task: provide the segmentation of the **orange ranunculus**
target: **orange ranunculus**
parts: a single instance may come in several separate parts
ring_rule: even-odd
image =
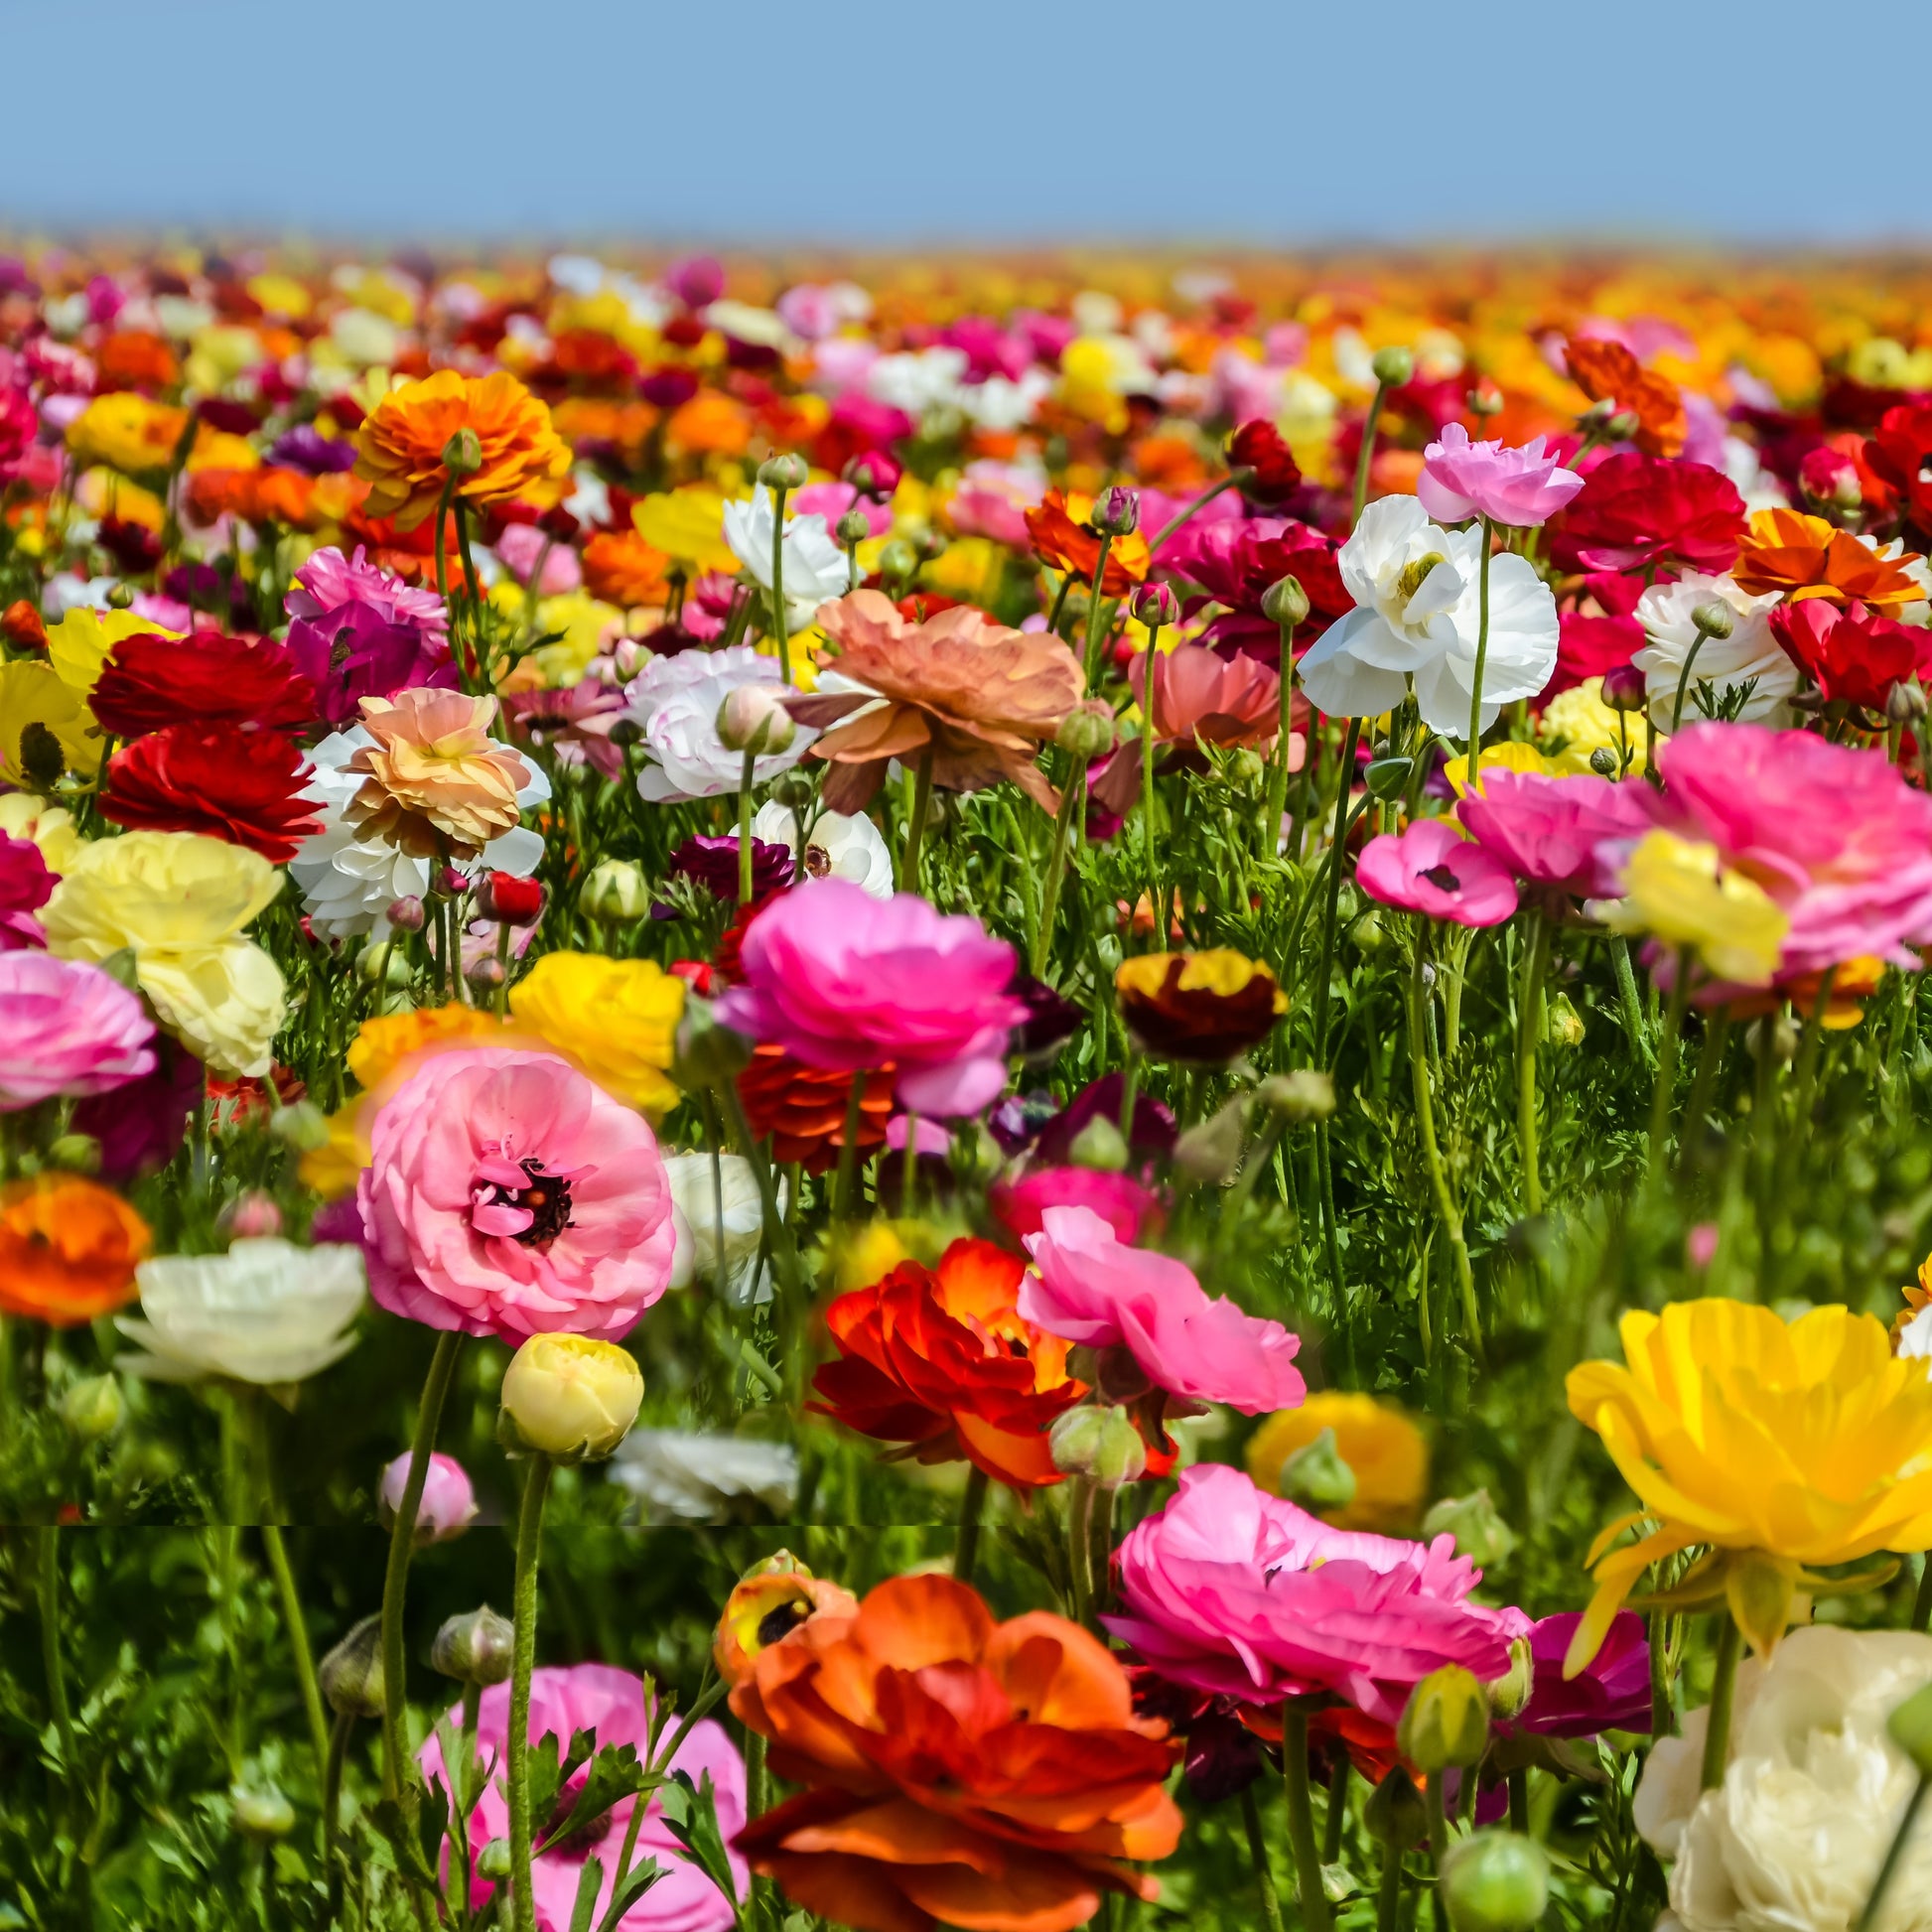
[[[375,743],[356,754],[348,768],[365,778],[348,811],[358,836],[384,838],[418,858],[471,857],[519,823],[518,789],[530,780],[523,758],[488,735],[497,700],[443,689],[420,687],[400,691],[393,700],[365,698],[361,723]]]
[[[371,484],[365,508],[370,517],[393,516],[400,530],[414,529],[434,510],[448,478],[443,452],[450,439],[466,429],[475,432],[483,457],[479,470],[457,481],[456,495],[479,503],[515,498],[526,486],[563,478],[570,469],[571,452],[555,431],[547,407],[511,374],[500,370],[478,379],[445,368],[422,380],[408,383],[386,394],[358,429],[355,473]]]
[[[1209,479],[1210,472],[1193,439],[1173,434],[1155,434],[1141,438],[1131,449],[1135,473],[1142,484],[1173,494],[1189,494],[1200,489]]]
[[[1787,999],[1801,1018],[1816,1015],[1823,1029],[1846,1032],[1862,1023],[1865,1005],[1878,991],[1888,966],[1884,960],[1872,955],[1858,955],[1832,969],[1832,982],[1821,1013],[1819,1003],[1825,991],[1825,972],[1821,970],[1778,979],[1767,988],[1744,991],[1729,1004],[1733,1020],[1755,1019],[1777,1012]]]
[[[752,1676],[757,1656],[816,1614],[849,1616],[858,1610],[857,1599],[842,1586],[816,1576],[784,1549],[748,1570],[729,1595],[714,1638],[714,1661],[727,1684],[735,1686]]]
[[[1816,516],[1775,506],[1752,513],[1732,574],[1740,589],[1751,595],[1782,594],[1794,601],[1822,599],[1841,606],[1855,600],[1894,618],[1900,607],[1923,600],[1926,592],[1902,566],[1918,560],[1914,553],[1884,560],[1857,537]]]
[[[249,470],[217,468],[192,472],[184,478],[185,502],[193,523],[209,526],[225,513],[252,524],[278,523],[294,528],[315,528],[317,480],[295,470],[272,466]]]
[[[566,396],[553,405],[552,416],[557,433],[575,448],[591,443],[616,444],[633,464],[652,430],[661,419],[661,411],[643,400],[616,401],[600,397]]]
[[[597,533],[584,545],[581,560],[585,588],[597,599],[623,608],[661,604],[671,561],[632,530]]]
[[[127,1305],[136,1296],[135,1269],[151,1250],[150,1231],[141,1216],[118,1195],[88,1178],[44,1173],[0,1188],[0,1313],[36,1318],[61,1327],[79,1325]]]
[[[737,1079],[739,1093],[755,1138],[771,1138],[774,1159],[783,1166],[798,1161],[812,1174],[825,1173],[837,1161],[844,1142],[844,1124],[852,1081],[849,1072],[808,1067],[775,1044],[760,1044]],[[870,1071],[861,1104],[858,1139],[861,1158],[884,1145],[893,1108],[894,1071],[890,1066]]]
[[[156,391],[173,385],[180,378],[179,362],[166,340],[145,332],[123,331],[108,336],[101,344],[95,358],[97,394],[120,390]]]
[[[364,1020],[345,1053],[345,1068],[363,1090],[374,1090],[404,1060],[426,1048],[464,1047],[490,1043],[505,1033],[504,1023],[488,1011],[456,1001],[434,1008],[409,1008],[393,1014],[372,1016]]]
[[[1051,488],[1039,505],[1025,511],[1025,521],[1038,559],[1070,574],[1090,586],[1099,555],[1100,537],[1090,526],[1095,498],[1081,491],[1064,492]],[[1150,555],[1145,537],[1138,531],[1112,539],[1102,589],[1103,596],[1120,598],[1149,575]]]
[[[956,607],[915,625],[881,592],[861,590],[819,608],[820,626],[843,648],[835,663],[841,678],[862,689],[792,701],[791,710],[799,722],[826,729],[809,754],[834,765],[823,791],[828,808],[847,813],[863,810],[877,793],[892,759],[931,759],[931,781],[941,789],[967,791],[1011,779],[1050,813],[1059,801],[1035,760],[1038,746],[1050,740],[1081,698],[1085,682],[1079,661],[1058,637],[1009,629],[973,607]]]
[[[1632,351],[1616,342],[1580,338],[1570,341],[1566,352],[1569,369],[1576,382],[1592,401],[1613,403],[1618,411],[1635,415],[1638,425],[1631,440],[1645,453],[1655,457],[1675,457],[1681,454],[1687,437],[1687,417],[1680,390],[1665,378],[1644,368]]]
[[[815,1409],[874,1439],[915,1445],[921,1462],[967,1459],[987,1474],[1018,1489],[1044,1486],[1061,1480],[1049,1451],[1045,1429],[1086,1392],[1066,1371],[1068,1345],[1020,1317],[1016,1300],[1026,1270],[1020,1259],[987,1242],[961,1238],[949,1246],[934,1273],[912,1261],[901,1262],[884,1280],[836,1299],[826,1310],[827,1326],[842,1358],[817,1369]]]
[[[1070,1621],[1039,1610],[998,1623],[972,1588],[944,1577],[914,1575],[883,1583],[850,1615],[818,1614],[760,1653],[730,1699],[736,1716],[769,1739],[772,1771],[807,1788],[750,1825],[736,1842],[754,1866],[804,1907],[861,1932],[932,1932],[941,1923],[971,1932],[1069,1932],[1096,1913],[1103,1889],[1151,1899],[1157,1887],[1126,1862],[1164,1859],[1176,1847],[1183,1820],[1163,1784],[1178,1753],[1163,1723],[1135,1717],[1126,1672],[1098,1640]]]
[[[748,409],[734,397],[706,388],[678,407],[665,422],[665,446],[675,454],[717,455],[731,457],[743,454],[751,442],[752,422]]]

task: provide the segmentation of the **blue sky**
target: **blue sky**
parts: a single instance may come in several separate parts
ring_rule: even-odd
[[[1365,0],[1,0],[8,128],[0,226],[220,227],[442,239],[510,235],[796,244],[1104,240],[1296,244],[1446,239],[1864,244],[1932,240],[1920,113],[1884,100],[1887,73],[1922,71],[1932,47],[1932,8],[1875,0],[1842,12],[1780,0],[1488,0],[1481,6]]]

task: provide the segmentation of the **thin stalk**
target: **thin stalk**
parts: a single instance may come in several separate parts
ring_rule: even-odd
[[[452,472],[447,474],[436,507],[433,534],[434,568],[437,593],[447,612],[449,601],[447,574],[447,548],[445,538],[448,517],[457,482],[456,475]],[[456,653],[459,671],[465,670],[462,651]]]
[[[1727,1041],[1730,1026],[1730,1007],[1725,1002],[1708,1016],[1680,1137],[1680,1161],[1685,1146],[1698,1134],[1713,1097]]]
[[[1350,1762],[1345,1751],[1340,1751],[1329,1783],[1324,1817],[1322,1859],[1323,1864],[1336,1863],[1340,1858],[1344,1825],[1346,1821]]]
[[[341,1797],[344,1770],[347,1746],[355,1722],[352,1713],[345,1712],[337,1715],[329,1737],[322,1783],[322,1854],[329,1905],[324,1927],[333,1926],[341,1903],[341,1874],[336,1863],[336,1847],[340,1829]]]
[[[988,1491],[988,1478],[984,1470],[973,1464],[969,1469],[962,1497],[955,1544],[952,1575],[957,1582],[970,1585],[974,1575],[986,1496]]]
[[[1510,1830],[1522,1836],[1529,1836],[1531,1829],[1528,1795],[1528,1773],[1526,1768],[1519,1766],[1507,1772],[1507,1783]]]
[[[1912,1838],[1919,1813],[1932,1782],[1932,1776],[1921,1774],[1908,1801],[1858,1923],[1857,1932],[1874,1932],[1893,1879]]]
[[[1056,637],[1059,633],[1059,623],[1074,578],[1070,570],[1063,574],[1052,604],[1047,626],[1047,633]]]
[[[505,920],[498,925],[495,959],[499,970],[492,996],[492,1008],[495,1016],[500,1022],[507,1017],[507,999],[509,987],[509,957],[512,940],[512,926]]]
[[[1065,874],[1069,833],[1085,784],[1085,761],[1075,758],[1061,792],[1044,884],[1038,924],[1034,941],[1030,970],[1035,978],[1040,976],[1050,947],[1053,925]]]
[[[1365,419],[1354,481],[1351,529],[1359,522],[1366,503],[1376,437],[1387,394],[1387,385],[1378,381]]]
[[[1740,1632],[1734,1618],[1726,1610],[1721,1613],[1716,1662],[1701,1768],[1701,1790],[1714,1790],[1723,1784],[1728,1748],[1736,1672],[1741,1646]]]
[[[1231,487],[1243,486],[1254,475],[1251,467],[1237,467],[1225,478],[1210,485],[1170,519],[1149,542],[1148,549],[1151,558],[1158,554],[1160,547],[1196,515],[1206,504]]]
[[[1102,636],[1102,590],[1112,539],[1110,535],[1103,535],[1099,542],[1095,569],[1092,581],[1083,654],[1084,686],[1088,693],[1094,692],[1099,679],[1099,661]]]
[[[865,1069],[853,1073],[849,1088],[836,1180],[833,1213],[834,1223],[841,1226],[850,1222],[854,1213],[859,1158],[859,1144],[863,1104],[868,1077]]]
[[[1154,673],[1151,641],[1146,682],[1140,748],[1142,771],[1142,795],[1141,800],[1143,847],[1150,907],[1157,935],[1163,930],[1163,895],[1157,858],[1156,824],[1157,802],[1155,783],[1155,734],[1152,705],[1152,692]]]
[[[1240,1803],[1250,1854],[1260,1894],[1262,1921],[1268,1932],[1284,1932],[1284,1922],[1270,1867],[1253,1785],[1249,1783],[1240,1793]]]
[[[50,1525],[39,1528],[39,1609],[43,1657],[50,1709],[61,1739],[64,1777],[70,1793],[77,1793],[74,1733],[60,1645],[61,1616],[60,1589],[59,1525]]]
[[[1377,1892],[1376,1932],[1398,1932],[1403,1881],[1403,1853],[1398,1843],[1384,1843],[1382,1863]]]
[[[1314,1059],[1317,1067],[1325,1066],[1327,1019],[1347,822],[1347,809],[1361,724],[1360,718],[1350,718],[1344,736],[1337,787],[1319,965],[1313,992]]]
[[[1676,689],[1672,712],[1671,735],[1675,737],[1680,727],[1686,694],[1693,666],[1709,633],[1700,629],[1687,654]]]
[[[1647,1172],[1653,1180],[1661,1174],[1677,1073],[1683,1021],[1689,998],[1692,958],[1689,946],[1681,948],[1659,1037],[1649,1130]]]
[[[748,746],[743,756],[739,804],[739,903],[741,908],[750,904],[754,895],[754,877],[752,824],[752,801],[757,752]]]
[[[1091,1540],[1090,1528],[1094,1490],[1092,1477],[1075,1475],[1069,1485],[1068,1516],[1068,1552],[1071,1617],[1077,1623],[1086,1624],[1092,1600]]]
[[[1543,1012],[1552,934],[1550,922],[1541,912],[1532,911],[1518,1007],[1518,1139],[1523,1172],[1524,1215],[1537,1216],[1543,1212],[1543,1189],[1540,1175],[1537,1117],[1537,1052],[1543,1026]]]
[[[1482,693],[1490,624],[1490,568],[1493,528],[1491,520],[1485,515],[1480,523],[1481,545],[1478,564],[1478,630],[1472,679],[1471,704],[1465,778],[1470,793],[1480,795],[1482,790],[1480,760]]]
[[[1280,625],[1279,709],[1276,754],[1270,768],[1263,832],[1263,859],[1274,856],[1282,839],[1282,820],[1286,811],[1289,786],[1295,669],[1292,649],[1295,626],[1285,622]],[[1288,855],[1299,863],[1299,853],[1292,846]]]
[[[1649,1620],[1648,1643],[1651,1703],[1651,1734],[1654,1739],[1676,1734],[1676,1720],[1674,1690],[1670,1672],[1669,1655],[1672,1618],[1664,1609],[1652,1609]]]
[[[914,788],[900,864],[900,891],[908,893],[920,892],[919,873],[920,850],[931,798],[934,752],[929,746],[917,760],[914,770]]]
[[[1932,1628],[1932,1553],[1928,1553],[1923,1561],[1911,1615],[1910,1629],[1923,1634]]]
[[[1633,1049],[1644,1064],[1654,1066],[1655,1058],[1636,984],[1627,941],[1621,934],[1612,934],[1608,943],[1618,990],[1619,1010]]]
[[[786,687],[791,684],[787,619],[782,587],[783,569],[782,551],[785,501],[788,491],[782,487],[773,487],[773,513],[771,605],[773,627],[772,634],[777,650],[781,680]]]
[[[508,1734],[509,1826],[514,1932],[535,1932],[528,1761],[531,1680],[534,1658],[542,1517],[552,1466],[549,1456],[540,1452],[532,1457],[519,1512],[515,1556],[513,1624],[514,1636]]]
[[[1410,994],[1411,1068],[1420,1137],[1441,1222],[1450,1245],[1471,1345],[1478,1362],[1482,1359],[1481,1331],[1471,1266],[1460,1215],[1449,1184],[1437,1140],[1429,1066],[1426,1012],[1427,923],[1419,918]]]
[[[1283,1729],[1284,1767],[1290,1844],[1296,1865],[1303,1932],[1327,1932],[1332,1919],[1321,1876],[1321,1864],[1313,1826],[1308,1755],[1309,1719],[1305,1708],[1292,1700],[1284,1707]]]
[[[288,1633],[319,1779],[325,1782],[330,1744],[330,1731],[300,1597],[280,1528],[272,1523],[262,1526],[262,1540]]]

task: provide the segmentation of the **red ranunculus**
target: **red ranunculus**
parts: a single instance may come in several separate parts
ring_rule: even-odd
[[[491,871],[485,874],[478,892],[478,910],[483,918],[516,927],[532,926],[541,914],[545,890],[535,878],[522,878],[500,871]]]
[[[1302,473],[1289,447],[1273,424],[1265,419],[1258,418],[1240,424],[1229,441],[1227,456],[1231,467],[1249,470],[1252,474],[1241,485],[1242,493],[1258,503],[1277,503],[1289,497],[1302,483]]]
[[[1864,465],[1904,506],[1911,521],[1921,529],[1932,531],[1932,480],[1926,476],[1932,465],[1932,405],[1902,403],[1885,411],[1874,434],[1864,445]]]
[[[316,702],[313,686],[295,668],[284,648],[273,642],[254,643],[207,629],[178,641],[145,632],[128,637],[114,645],[88,702],[104,733],[127,740],[178,725],[227,723],[285,730],[300,729],[315,720]]]
[[[322,830],[322,822],[302,792],[311,771],[297,747],[280,733],[247,731],[230,722],[207,726],[180,724],[140,738],[113,756],[98,806],[104,816],[130,828],[200,833],[247,848],[279,865],[291,858],[302,840]]]
[[[1737,489],[1721,472],[1707,465],[1625,452],[1608,456],[1591,470],[1583,488],[1550,527],[1553,556],[1566,568],[1595,571],[1647,569],[1668,560],[1698,571],[1724,572],[1734,562],[1746,527],[1745,506]]]
[[[1927,634],[1892,621],[1855,600],[1843,609],[1820,597],[1782,604],[1771,613],[1771,627],[1787,654],[1813,679],[1822,697],[1881,710],[1893,686],[1911,677],[1921,666],[1921,645]]]

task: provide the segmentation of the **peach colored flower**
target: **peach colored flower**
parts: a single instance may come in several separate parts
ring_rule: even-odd
[[[347,768],[364,774],[363,784],[348,807],[348,820],[359,835],[382,837],[416,857],[471,857],[519,822],[517,790],[530,782],[530,773],[519,754],[488,736],[497,700],[444,689],[418,688],[400,691],[393,700],[368,697],[361,701],[364,727],[377,742],[355,754]]]

